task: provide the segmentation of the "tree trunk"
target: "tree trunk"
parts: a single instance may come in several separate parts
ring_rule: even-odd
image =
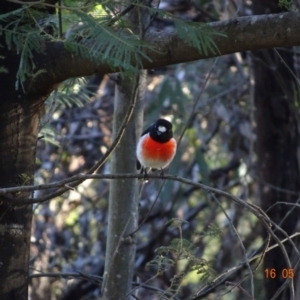
[[[124,179],[120,180],[114,180],[110,183],[109,212],[107,244],[105,263],[105,278],[102,289],[105,300],[116,300],[123,299],[132,289],[132,283],[136,248],[134,237],[124,239],[127,235],[135,230],[138,224],[138,179]],[[129,123],[119,144],[112,155],[112,161],[111,170],[112,174],[117,173],[136,173],[136,147],[138,139],[141,135],[143,123],[143,108],[142,103],[143,97],[146,87],[146,71],[141,71],[140,75],[134,80],[129,76],[121,78],[117,81],[115,99],[113,125],[113,137],[117,133],[134,98],[136,96],[135,107]],[[143,37],[144,31],[149,24],[149,17],[148,12],[137,5],[133,10],[128,20],[133,32],[141,38]],[[141,1],[141,4],[146,4],[146,2]]]
[[[20,58],[13,49],[8,49],[3,34],[0,38],[0,66],[4,68],[7,72],[0,72],[0,93],[1,97],[0,106],[0,186],[1,188],[32,184],[34,179],[35,163],[36,142],[39,129],[39,121],[43,106],[43,102],[47,95],[37,95],[35,89],[28,93],[21,89],[16,90],[16,76],[19,66]],[[0,196],[0,300],[28,300],[28,276],[30,248],[32,209],[31,205],[14,207],[10,205],[5,196]],[[0,14],[8,12],[19,7],[17,4],[7,2],[1,5]],[[27,198],[31,197],[31,193],[23,192],[6,195],[15,198]]]
[[[37,136],[39,128],[39,120],[42,106],[42,102],[34,102],[27,94],[22,91],[15,89],[16,75],[19,60],[18,57],[0,47],[0,56],[6,57],[2,64],[10,72],[6,73],[0,73],[0,94],[2,95],[0,105],[0,188],[32,184],[35,168],[35,155]],[[28,300],[28,273],[31,227],[32,210],[31,205],[22,207],[12,207],[4,198],[4,196],[0,196],[0,300]],[[23,197],[28,198],[32,193],[16,193],[7,196],[16,198]],[[0,42],[3,46],[3,39]]]
[[[113,180],[110,184],[109,211],[108,233],[105,266],[105,275],[106,277],[103,291],[105,299],[114,300],[118,300],[128,294],[132,288],[132,284],[136,246],[134,240],[129,239],[123,240],[127,235],[137,228],[138,214],[138,179],[123,179],[121,180]],[[141,133],[143,114],[141,99],[141,94],[145,88],[145,72],[140,77],[140,84],[139,88],[140,94],[138,97],[135,110],[120,143],[113,154],[112,159],[111,173],[136,173],[136,155],[135,153],[137,141]],[[120,83],[116,89],[114,119],[114,134],[118,131],[130,104],[131,97],[134,92],[131,80],[127,78]]]
[[[298,196],[277,190],[274,187],[298,193],[300,189],[300,182],[299,167],[297,155],[299,136],[298,132],[296,110],[294,104],[297,85],[291,73],[273,49],[263,51],[255,52],[253,61],[254,67],[255,89],[255,103],[256,111],[255,116],[257,140],[256,143],[256,150],[259,168],[258,173],[261,205],[263,209],[273,221],[281,226],[289,235],[296,231],[296,224],[299,218],[299,210],[295,209],[292,210],[292,206],[282,205],[276,205],[270,209],[277,201],[292,203],[297,201]],[[271,279],[265,277],[265,283],[266,299],[271,299],[279,288],[286,280],[281,277],[282,271],[288,267],[279,247],[266,254],[264,262],[264,270],[276,269],[276,277]],[[258,14],[274,12],[278,12],[278,2],[274,0],[271,6],[269,1],[253,0],[254,14]],[[292,52],[287,49],[278,51],[286,64],[294,72]],[[290,258],[292,258],[292,246],[288,243],[284,243],[285,247]],[[286,289],[279,299],[290,299],[289,289]],[[286,238],[277,231],[275,233],[281,238]],[[267,238],[267,234],[264,230],[263,237]],[[286,220],[285,218],[288,213],[290,213]]]

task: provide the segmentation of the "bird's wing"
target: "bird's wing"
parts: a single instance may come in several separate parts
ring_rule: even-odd
[[[147,129],[145,129],[141,135],[142,136],[143,136],[148,133],[149,133],[152,128],[153,128],[154,124],[150,125]]]
[[[141,135],[142,136],[143,136],[150,132],[151,128],[155,125],[153,124],[151,125],[146,129],[145,129]],[[140,168],[141,170],[142,173],[143,169],[141,169],[142,166],[141,167],[141,163],[137,160],[137,165],[136,163],[137,169],[138,170],[140,170]]]

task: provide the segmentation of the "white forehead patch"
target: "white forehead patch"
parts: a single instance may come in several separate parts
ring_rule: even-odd
[[[158,126],[158,131],[163,133],[167,131],[166,127],[164,126]]]

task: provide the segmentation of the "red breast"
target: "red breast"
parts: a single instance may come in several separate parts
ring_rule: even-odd
[[[159,168],[163,168],[167,166],[173,159],[176,152],[176,142],[174,138],[172,138],[167,142],[163,143],[156,141],[152,138],[151,138],[149,134],[145,134],[147,135],[142,136],[139,143],[138,148],[137,155],[138,153],[138,158],[143,166],[146,167]]]

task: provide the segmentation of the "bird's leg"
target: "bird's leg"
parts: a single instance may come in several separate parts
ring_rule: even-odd
[[[149,179],[148,175],[147,170],[144,166],[142,170],[142,171],[144,174],[144,180],[146,183]]]
[[[160,174],[162,181],[164,178],[164,169],[162,167],[161,170]]]

